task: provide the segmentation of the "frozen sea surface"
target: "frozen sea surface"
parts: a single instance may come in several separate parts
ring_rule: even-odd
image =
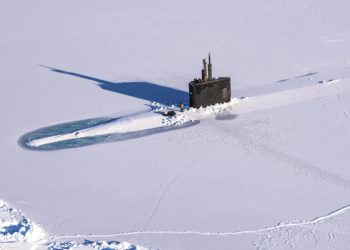
[[[128,242],[162,250],[195,249],[349,249],[350,139],[350,44],[349,0],[304,1],[267,0],[263,1],[227,0],[209,1],[187,0],[111,1],[3,0],[0,10],[0,69],[0,118],[0,197],[12,208],[23,211],[26,219],[44,230],[53,247],[112,248],[113,242]],[[152,101],[176,105],[188,98],[188,82],[200,76],[201,61],[211,52],[214,77],[231,76],[232,95],[242,102],[227,113],[211,115],[195,126],[113,143],[106,143],[67,150],[48,150],[44,152],[25,150],[18,145],[18,138],[29,131],[53,124],[63,125],[25,135],[24,140],[56,133],[67,132],[105,122],[116,116],[82,121],[88,118],[112,114],[125,115],[144,109],[146,104]],[[1,234],[25,230],[26,220],[12,218],[11,213],[2,212]],[[24,236],[18,233],[12,243],[0,243],[2,249],[28,249],[25,241],[16,240]],[[203,110],[192,116],[202,116],[212,112]],[[74,141],[75,146],[91,142]],[[80,121],[66,126],[66,121]],[[93,138],[94,142],[108,138]],[[52,68],[39,67],[46,64]]]

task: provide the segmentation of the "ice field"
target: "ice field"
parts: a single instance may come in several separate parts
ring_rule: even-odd
[[[350,21],[348,15],[350,4],[346,0],[324,1],[278,0],[256,1],[230,0],[208,1],[110,1],[31,1],[15,0],[2,2],[0,10],[0,87],[0,130],[0,249],[137,249],[350,249],[350,209]],[[212,54],[213,76],[231,76],[232,102],[196,110],[190,109],[180,112],[177,105],[182,102],[188,105],[188,82],[200,76],[201,59]],[[177,114],[173,117],[163,116],[164,109],[173,109]]]

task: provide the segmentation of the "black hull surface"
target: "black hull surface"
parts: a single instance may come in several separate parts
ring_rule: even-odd
[[[196,82],[194,81],[189,83],[189,87],[190,107],[196,108],[209,106],[214,104],[219,103],[229,102],[231,98],[231,94],[230,77],[221,77],[216,79],[212,79],[204,82]]]

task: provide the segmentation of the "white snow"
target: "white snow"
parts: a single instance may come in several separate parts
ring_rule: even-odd
[[[67,249],[89,249],[104,250],[108,249],[109,250],[146,250],[148,249],[138,245],[136,246],[135,246],[127,242],[99,241],[85,241],[81,243],[71,242],[58,242],[52,243],[48,246],[48,250]]]
[[[36,244],[41,241],[46,237],[44,230],[38,225],[32,222],[27,218],[23,214],[20,210],[13,208],[9,207],[6,203],[0,200],[0,244],[10,243],[13,244],[13,242],[26,242],[30,245],[35,248]]]
[[[335,96],[345,92],[350,91],[350,80],[340,80],[338,81],[333,81],[333,83],[328,85],[321,84],[319,85],[314,85],[278,92],[250,98],[243,102],[238,107],[231,109],[238,114],[251,112],[264,110],[279,107],[281,106],[307,102],[315,99],[330,96]]]
[[[238,98],[231,98],[231,101],[226,103],[219,103],[205,107],[195,108],[189,108],[189,112],[192,113],[199,115],[199,117],[207,117],[205,116],[216,114],[227,111],[231,109],[240,102]]]
[[[42,145],[63,141],[68,140],[105,135],[118,134],[122,134],[157,128],[168,126],[176,126],[184,124],[186,121],[190,121],[185,116],[179,113],[173,116],[164,116],[156,111],[147,111],[139,113],[133,115],[129,115],[101,124],[96,125],[92,127],[87,128],[74,131],[74,132],[45,137],[33,140],[28,142],[27,144],[32,147],[38,147]]]
[[[135,246],[127,242],[105,241],[96,241],[86,240],[82,242],[72,241],[61,241],[53,237],[49,238],[40,226],[32,222],[19,210],[8,206],[5,202],[0,200],[0,246],[3,246],[5,250],[9,248],[14,249],[46,249],[51,250],[83,248],[86,249],[96,249],[101,250],[106,249],[129,250],[129,249],[140,250],[147,250],[147,248],[139,245]]]
[[[110,1],[43,1],[4,0],[0,9],[0,68],[0,118],[0,197],[13,212],[1,210],[1,249],[56,248],[117,248],[126,245],[165,249],[349,249],[349,208],[350,172],[349,168],[350,128],[350,42],[349,2],[344,0],[329,1],[276,0],[256,1],[232,0],[206,1],[190,0]],[[175,127],[189,120],[201,120],[199,125],[127,140],[65,150],[34,152],[20,147],[18,140],[24,134],[43,127],[102,116],[126,117],[114,123],[81,131],[81,136],[140,130],[171,124]],[[232,85],[232,103],[178,113],[176,106],[181,102],[187,104],[188,82],[200,76],[201,61],[209,51],[212,59],[214,77],[230,76]],[[178,114],[171,119],[148,111],[140,114],[149,105],[172,105]],[[48,139],[50,141],[74,136],[70,134]],[[8,225],[14,226],[14,233],[9,234]],[[140,117],[135,120],[130,114]]]

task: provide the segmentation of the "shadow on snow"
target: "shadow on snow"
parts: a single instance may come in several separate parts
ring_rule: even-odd
[[[166,105],[178,104],[181,102],[188,104],[189,95],[188,92],[157,84],[148,82],[113,82],[89,76],[77,73],[54,68],[46,66],[40,65],[41,66],[50,69],[51,71],[72,76],[96,82],[97,86],[98,86],[102,89],[109,91],[134,97],[152,102],[152,101],[160,103]]]

